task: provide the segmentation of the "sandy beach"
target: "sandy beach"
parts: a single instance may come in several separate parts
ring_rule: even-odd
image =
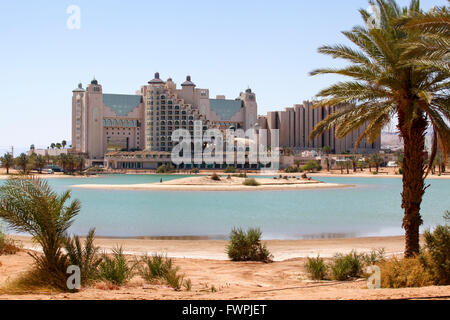
[[[350,187],[353,185],[348,185],[332,183],[325,183],[318,180],[308,179],[303,179],[291,176],[287,179],[283,179],[255,178],[259,185],[257,186],[247,186],[243,185],[245,178],[230,177],[228,179],[226,175],[221,177],[220,181],[213,181],[210,176],[199,176],[189,177],[158,183],[120,185],[106,184],[94,184],[72,185],[73,188],[94,189],[123,190],[183,191],[250,191],[273,190],[285,190],[335,188]]]
[[[58,299],[140,299],[206,299],[301,299],[305,300],[328,299],[403,299],[450,298],[450,286],[396,289],[386,289],[368,290],[364,279],[343,282],[335,281],[310,281],[303,267],[306,256],[331,256],[337,252],[347,252],[354,248],[361,252],[380,247],[385,248],[388,255],[401,254],[403,247],[403,237],[386,237],[382,238],[339,239],[284,241],[267,241],[268,248],[274,254],[276,262],[268,264],[251,262],[228,262],[224,252],[226,241],[119,239],[97,239],[96,244],[106,251],[119,244],[124,246],[124,250],[128,253],[139,254],[157,252],[165,252],[169,256],[175,257],[174,262],[192,283],[192,291],[176,291],[164,285],[155,285],[146,283],[137,276],[126,285],[119,288],[113,288],[100,284],[81,289],[79,293],[36,292],[19,294],[0,292],[0,299],[35,299],[39,300]],[[10,256],[0,256],[0,286],[24,272],[32,265],[32,258],[25,252]],[[23,242],[24,247],[33,247],[30,237],[15,237]],[[129,256],[130,261],[135,258]]]

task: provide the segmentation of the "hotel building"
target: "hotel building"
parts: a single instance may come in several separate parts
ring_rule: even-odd
[[[193,135],[194,121],[201,120],[203,124],[203,130],[212,128],[223,130],[233,127],[246,130],[253,127],[257,121],[257,106],[255,94],[249,89],[241,93],[237,99],[227,99],[222,94],[214,99],[209,97],[209,90],[197,88],[190,76],[186,76],[186,81],[181,84],[181,89],[177,89],[175,82],[170,78],[166,81],[161,80],[158,72],[153,79],[141,88],[135,95],[108,94],[103,92],[103,88],[94,78],[85,90],[81,84],[73,91],[72,100],[72,148],[71,152],[85,155],[90,165],[104,164],[105,159],[112,168],[134,168],[138,169],[155,168],[160,164],[170,162],[170,155],[173,145],[171,140],[172,132],[177,129],[186,129]],[[129,161],[136,158],[143,160],[137,161]]]
[[[343,139],[336,139],[334,129],[328,131],[310,140],[310,135],[313,129],[317,124],[328,116],[336,111],[338,107],[313,108],[313,102],[306,101],[301,104],[294,105],[292,108],[287,108],[283,111],[268,112],[266,116],[261,116],[257,119],[260,129],[279,129],[280,146],[289,147],[295,151],[314,150],[318,150],[328,145],[332,152],[338,154],[355,151],[357,153],[362,154],[373,153],[380,149],[381,145],[381,137],[375,143],[369,144],[365,138],[360,142],[359,146],[354,150],[355,143],[365,130],[366,126],[363,126],[353,131]],[[267,139],[270,141],[270,134]]]
[[[334,108],[312,109],[312,104],[307,102],[282,111],[269,112],[266,116],[258,117],[256,97],[250,88],[240,93],[236,99],[227,99],[221,95],[211,98],[208,89],[197,88],[189,75],[179,89],[171,77],[164,82],[156,72],[154,78],[133,95],[103,93],[103,86],[95,79],[84,89],[80,83],[72,92],[72,147],[70,152],[84,155],[88,159],[87,165],[103,165],[115,169],[154,169],[162,164],[171,163],[170,153],[174,145],[171,140],[172,132],[177,129],[186,129],[194,136],[194,121],[201,120],[204,129],[218,129],[223,131],[232,127],[245,130],[252,128],[257,124],[260,129],[279,129],[280,146],[300,150],[318,149],[328,145],[336,154],[352,150],[356,140],[362,132],[363,128],[352,133],[342,141],[334,138],[334,129],[310,141],[309,134],[315,125],[335,110]],[[360,153],[367,153],[379,149],[380,143],[369,144],[364,140],[356,151]],[[270,130],[267,137],[270,144]]]

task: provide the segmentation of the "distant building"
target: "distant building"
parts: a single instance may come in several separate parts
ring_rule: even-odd
[[[188,75],[180,90],[170,77],[167,81],[160,80],[160,73],[156,73],[153,80],[149,81],[147,85],[142,86],[136,95],[109,94],[103,92],[103,88],[94,78],[85,90],[81,84],[73,90],[72,101],[72,147],[71,152],[84,154],[91,165],[103,164],[106,153],[112,153],[116,155],[120,152],[128,153],[135,151],[157,152],[170,153],[173,146],[171,139],[172,132],[177,129],[187,129],[193,136],[194,120],[201,120],[203,124],[203,130],[214,128],[225,130],[232,126],[246,130],[254,126],[257,120],[257,106],[255,94],[249,89],[242,93],[235,99],[227,99],[223,96],[218,96],[214,99],[209,98],[209,90],[197,88]],[[154,167],[153,160],[147,164],[136,164],[140,168]]]
[[[366,127],[363,126],[352,132],[343,139],[336,139],[334,129],[328,131],[310,140],[310,135],[313,129],[317,124],[328,116],[336,111],[339,107],[313,108],[313,102],[306,101],[302,104],[298,104],[291,108],[287,108],[283,111],[268,112],[266,116],[259,116],[258,123],[261,129],[279,129],[280,146],[287,147],[300,151],[305,150],[318,150],[328,145],[333,153],[338,153],[353,152],[355,144],[358,139],[363,133]],[[358,153],[372,153],[380,149],[381,142],[380,137],[376,142],[371,144],[364,138],[354,152]],[[270,141],[270,133],[267,140]]]
[[[234,99],[227,99],[221,95],[210,98],[209,89],[197,88],[189,75],[179,89],[171,77],[165,81],[161,80],[159,73],[155,73],[154,78],[133,95],[103,93],[103,86],[95,79],[84,89],[80,83],[72,94],[72,147],[69,152],[84,155],[87,160],[87,165],[106,165],[111,168],[132,169],[152,169],[163,163],[170,163],[170,153],[174,147],[171,137],[175,129],[186,129],[194,136],[194,121],[201,120],[203,126],[202,131],[209,129],[218,129],[222,131],[231,128],[247,130],[252,128],[269,129],[268,140],[270,145],[270,129],[280,129],[280,147],[288,147],[300,150],[309,150],[318,149],[328,145],[334,152],[339,153],[353,150],[354,144],[364,128],[357,130],[341,141],[334,138],[334,129],[310,141],[309,136],[315,125],[337,109],[331,108],[313,109],[310,101],[281,111],[270,112],[265,116],[258,117],[256,94],[249,88]],[[380,143],[369,144],[364,139],[355,152],[366,153],[379,149]]]

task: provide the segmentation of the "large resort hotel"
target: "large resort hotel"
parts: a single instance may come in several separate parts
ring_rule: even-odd
[[[219,95],[214,99],[210,98],[208,89],[197,88],[189,75],[179,90],[172,78],[162,81],[158,72],[153,78],[134,95],[114,94],[103,93],[102,85],[94,78],[85,90],[80,83],[72,92],[72,153],[84,155],[88,161],[88,165],[103,165],[111,169],[154,169],[163,164],[171,164],[171,151],[174,146],[171,140],[172,132],[177,129],[185,129],[194,135],[194,121],[201,120],[203,126],[202,130],[217,129],[224,131],[230,128],[247,130],[253,128],[267,129],[270,142],[270,129],[279,129],[280,147],[289,147],[293,150],[312,150],[321,148],[327,145],[336,153],[353,150],[354,144],[365,128],[358,130],[342,140],[336,140],[333,130],[312,140],[308,139],[312,128],[334,110],[330,108],[320,109],[313,109],[311,103],[307,102],[282,111],[269,112],[266,116],[258,116],[256,96],[250,88],[240,93],[236,99],[228,99]],[[355,151],[361,153],[369,153],[380,148],[380,141],[370,145],[364,141]],[[229,164],[206,165],[202,164],[195,167],[222,169]],[[236,168],[249,168],[258,169],[260,165],[236,164]],[[190,169],[191,165],[180,164],[179,168]]]

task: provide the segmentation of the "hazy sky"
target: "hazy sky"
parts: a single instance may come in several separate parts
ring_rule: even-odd
[[[189,73],[198,87],[210,89],[210,95],[224,94],[229,98],[234,98],[249,86],[256,94],[260,114],[284,108],[311,98],[321,89],[337,79],[330,77],[309,77],[308,72],[318,67],[337,66],[338,62],[317,53],[317,48],[323,44],[347,43],[340,32],[362,22],[357,9],[368,7],[367,0],[265,1],[258,0],[222,1],[207,0],[137,1],[80,1],[46,1],[2,0],[0,4],[0,37],[1,41],[0,60],[0,155],[5,152],[7,146],[14,145],[17,152],[29,148],[30,143],[44,148],[54,141],[71,140],[71,92],[81,81],[84,87],[95,75],[106,93],[132,94],[153,77],[154,72],[159,71],[164,80],[170,77],[179,85]],[[67,28],[67,7],[77,5],[81,10],[81,27],[78,31]],[[447,0],[424,0],[421,5],[427,10],[435,5],[445,5]],[[399,0],[402,5],[409,1]]]

